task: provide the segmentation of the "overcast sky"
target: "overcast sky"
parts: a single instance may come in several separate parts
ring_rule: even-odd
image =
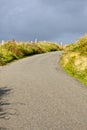
[[[0,41],[3,40],[10,40],[14,39],[20,41],[32,41],[36,38],[39,40],[53,41],[56,42],[71,43],[77,40],[78,38],[79,37],[87,33],[87,0],[0,0]]]

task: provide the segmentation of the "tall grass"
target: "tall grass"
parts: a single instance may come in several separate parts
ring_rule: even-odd
[[[61,55],[61,59],[60,62],[65,71],[67,72],[72,76],[79,80],[86,85],[87,85],[87,35],[84,36],[78,39],[75,43],[68,45],[64,47],[64,52],[62,56]]]
[[[0,45],[0,65],[4,65],[15,60],[17,60],[24,57],[36,54],[46,53],[52,51],[56,51],[61,50],[58,44],[51,43],[47,42],[43,42],[31,43],[33,44],[26,42],[20,42],[18,43],[14,41],[9,41],[7,42],[2,45]]]

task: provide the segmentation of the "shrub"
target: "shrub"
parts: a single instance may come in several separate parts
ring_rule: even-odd
[[[8,42],[2,46],[2,48],[12,53],[16,59],[18,59],[24,56],[23,55],[23,54],[20,49],[19,49],[17,44],[15,43],[17,42],[10,41]]]

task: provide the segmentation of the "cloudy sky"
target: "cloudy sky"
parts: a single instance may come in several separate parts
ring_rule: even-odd
[[[78,38],[79,37],[87,33],[87,0],[0,0],[0,41],[3,40],[9,40],[14,39],[20,41],[32,41],[36,38],[42,41],[42,40],[58,42],[69,43],[76,41]]]

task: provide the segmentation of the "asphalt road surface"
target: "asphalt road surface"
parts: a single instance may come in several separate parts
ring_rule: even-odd
[[[54,52],[50,53],[32,56],[15,62],[0,68],[0,130],[87,130],[87,86],[85,86],[80,83],[74,79],[68,76],[61,68],[59,64],[59,60],[60,58],[61,52]]]

